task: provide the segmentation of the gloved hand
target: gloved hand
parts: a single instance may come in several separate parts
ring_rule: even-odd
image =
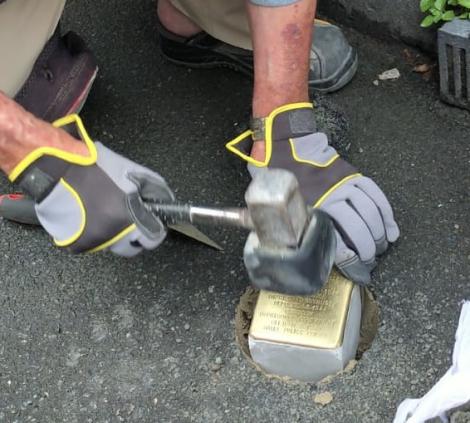
[[[360,173],[351,165],[340,158],[335,149],[328,145],[326,134],[316,132],[312,103],[297,103],[283,106],[273,111],[267,118],[255,121],[252,128],[227,144],[229,150],[248,162],[248,168],[252,176],[267,167],[288,169],[297,177],[301,191],[308,205],[322,209],[332,217],[336,228],[337,246],[335,264],[344,275],[357,283],[364,284],[370,282],[370,273],[376,264],[375,258],[386,250],[389,242],[393,242],[399,237],[399,230],[394,218],[392,209],[384,194],[374,182]],[[249,156],[253,139],[266,140],[266,156],[264,161],[255,160]]]
[[[47,147],[35,150],[19,163],[9,176],[11,181],[17,181],[21,188],[35,200],[37,216],[42,226],[54,239],[55,244],[60,247],[66,247],[75,253],[97,251],[107,249],[119,255],[128,257],[136,255],[143,250],[156,248],[164,239],[167,231],[162,222],[145,208],[143,200],[173,200],[173,194],[161,176],[113,152],[98,142],[94,143],[89,137],[78,115],[70,115],[55,122],[53,126],[62,127],[83,140],[88,148],[90,156],[86,157]]]

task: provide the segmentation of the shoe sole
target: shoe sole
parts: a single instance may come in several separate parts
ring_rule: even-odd
[[[79,114],[82,109],[88,97],[98,72],[98,67],[96,67],[85,87],[77,98],[66,113],[65,115],[74,114]]]
[[[216,60],[208,62],[203,62],[199,63],[183,61],[176,59],[172,58],[161,51],[160,53],[162,57],[169,62],[179,66],[187,67],[197,69],[208,69],[223,68],[230,69],[248,76],[252,77],[252,72],[243,67],[232,62],[228,62],[224,59],[220,60]]]
[[[311,82],[309,82],[309,91],[324,93],[332,93],[338,91],[350,82],[356,74],[358,66],[358,56],[356,51],[351,49],[350,53],[339,71],[334,75],[327,79]],[[208,62],[200,62],[200,63],[184,61],[172,58],[162,51],[160,51],[161,56],[170,63],[181,66],[197,69],[206,69],[223,68],[230,69],[243,74],[252,78],[253,74],[251,70],[249,70],[244,67],[233,62],[229,62],[225,59],[215,60]],[[338,79],[338,74],[340,75]]]

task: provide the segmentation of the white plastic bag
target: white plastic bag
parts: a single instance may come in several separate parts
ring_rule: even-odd
[[[426,395],[419,399],[407,399],[402,402],[398,408],[394,421],[394,423],[422,423],[429,419],[436,417],[440,417],[442,421],[447,422],[446,411],[450,410],[465,404],[470,401],[470,301],[466,301],[463,305],[456,334],[456,340],[453,353],[453,363],[451,367]]]

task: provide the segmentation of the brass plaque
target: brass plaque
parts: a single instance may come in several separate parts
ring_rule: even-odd
[[[327,349],[337,348],[342,344],[345,325],[347,319],[352,291],[354,287],[353,283],[335,271],[333,271],[327,284],[316,294],[312,296],[290,296],[267,291],[261,291],[256,305],[250,330],[250,335],[253,339]]]

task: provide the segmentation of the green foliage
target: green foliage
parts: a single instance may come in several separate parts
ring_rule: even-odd
[[[420,0],[420,8],[422,12],[427,14],[421,23],[421,27],[428,27],[436,23],[443,21],[450,21],[455,18],[462,19],[470,19],[470,0]]]

